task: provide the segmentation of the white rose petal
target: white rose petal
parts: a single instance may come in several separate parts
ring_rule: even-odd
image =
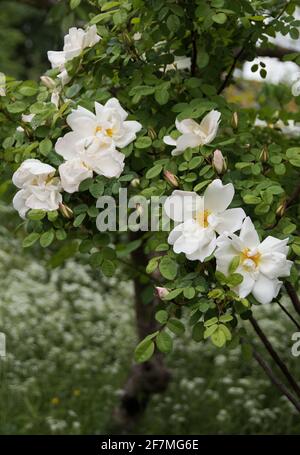
[[[175,253],[184,253],[188,259],[202,261],[213,253],[216,247],[217,238],[217,234],[232,233],[241,228],[245,214],[242,208],[231,209],[227,210],[228,205],[231,203],[234,193],[234,189],[232,184],[223,185],[221,181],[217,179],[212,182],[207,188],[202,197],[193,192],[188,192],[176,190],[167,199],[164,205],[164,209],[169,218],[181,223],[172,230],[168,238],[168,243],[172,245]]]
[[[243,275],[243,282],[234,289],[240,297],[244,298],[251,293],[261,303],[270,303],[278,294],[282,284],[277,278],[289,276],[292,262],[287,259],[288,248],[287,243],[288,239],[280,240],[270,236],[260,243],[259,237],[250,218],[248,216],[243,223],[239,237],[233,234],[227,237],[222,237],[218,243],[215,255],[217,262],[217,270],[227,275],[233,259],[237,257],[241,260],[235,272]]]
[[[172,152],[173,157],[181,154],[188,148],[192,148],[211,143],[215,139],[220,121],[220,112],[213,110],[204,117],[200,124],[192,119],[176,120],[176,129],[183,134],[175,140],[169,136],[165,136],[163,139],[167,145],[175,145],[175,148]]]

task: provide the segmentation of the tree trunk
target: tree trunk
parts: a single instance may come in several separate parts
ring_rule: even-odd
[[[133,364],[127,380],[124,386],[120,404],[114,411],[114,424],[113,433],[121,432],[126,433],[134,429],[136,424],[145,411],[152,394],[157,393],[161,393],[165,391],[171,378],[170,372],[165,365],[163,357],[159,352],[155,352],[151,360],[141,364]],[[159,300],[155,295],[151,302],[147,304],[143,303],[142,296],[148,283],[146,284],[137,276],[134,280],[136,324],[139,341],[143,339],[150,333],[153,333],[157,328],[157,324],[154,317]],[[148,262],[148,259],[144,252],[143,245],[132,253],[132,262],[141,268],[145,269]],[[131,240],[137,240],[141,235],[139,232],[130,234]]]

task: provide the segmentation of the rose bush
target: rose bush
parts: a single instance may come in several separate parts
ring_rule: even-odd
[[[52,66],[40,83],[7,79],[5,96],[0,97],[2,136],[1,164],[4,183],[12,181],[20,189],[14,199],[14,205],[24,219],[24,227],[28,234],[24,239],[24,246],[29,247],[39,241],[42,247],[62,245],[55,254],[54,264],[58,264],[77,251],[89,255],[91,265],[107,276],[112,276],[118,267],[123,267],[136,282],[140,300],[145,305],[152,301],[158,325],[144,333],[135,353],[136,362],[149,361],[156,348],[166,354],[172,349],[172,335],[182,335],[186,328],[182,316],[188,314],[193,337],[197,343],[209,339],[218,348],[250,343],[251,339],[239,324],[241,319],[253,321],[255,305],[272,302],[284,292],[279,276],[283,278],[296,310],[300,312],[297,298],[300,237],[298,225],[300,148],[296,137],[285,134],[275,124],[298,120],[299,97],[294,97],[288,87],[262,88],[256,108],[242,108],[226,99],[226,89],[233,79],[235,67],[268,48],[270,39],[279,31],[296,39],[298,22],[293,15],[297,2],[234,2],[230,0],[160,1],[143,1],[109,2],[71,2],[72,9],[82,8],[88,21],[84,29],[71,28],[66,36],[63,51],[52,51],[47,54]],[[117,197],[121,188],[126,188],[129,196],[158,197],[169,196],[165,204],[166,213],[178,224],[171,231],[127,233],[120,229],[115,232],[98,232],[96,221],[99,212],[95,202],[102,196]],[[266,74],[265,63],[251,67],[264,78]],[[160,302],[153,301],[154,287],[159,287]],[[298,53],[291,53],[285,58],[297,61]],[[265,123],[265,127],[257,127],[256,116]]]

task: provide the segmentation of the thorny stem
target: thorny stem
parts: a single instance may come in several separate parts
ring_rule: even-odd
[[[297,313],[300,315],[300,301],[296,291],[292,284],[290,282],[286,281],[285,283],[285,287],[288,294]]]
[[[249,320],[253,327],[255,331],[261,340],[267,350],[277,365],[279,367],[289,383],[297,395],[300,398],[300,389],[296,381],[290,372],[287,367],[273,347],[269,340],[263,331],[254,317],[250,316]]]
[[[254,348],[253,352],[253,356],[258,363],[264,371],[271,381],[294,406],[300,414],[300,402],[298,402],[296,398],[293,396],[285,385],[285,384],[280,381],[277,377],[272,370],[270,366],[259,353]]]
[[[277,302],[280,307],[289,318],[295,325],[297,328],[298,329],[300,330],[300,325],[296,320],[284,306],[285,305],[282,305],[278,300]]]

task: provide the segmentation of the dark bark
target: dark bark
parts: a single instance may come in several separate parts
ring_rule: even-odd
[[[288,294],[297,313],[300,315],[300,302],[299,298],[295,289],[291,283],[287,281],[286,283],[285,281],[285,287]]]
[[[151,360],[142,364],[134,364],[131,369],[129,376],[124,386],[120,404],[114,411],[114,424],[113,432],[127,432],[132,430],[145,411],[152,394],[165,392],[171,377],[170,373],[164,363],[163,357],[159,352],[155,352]],[[155,320],[155,313],[158,302],[158,298],[155,295],[150,303],[144,304],[142,300],[142,295],[145,288],[149,283],[145,283],[145,277],[136,276],[134,279],[135,301],[136,324],[139,341],[143,339],[149,334],[157,330],[157,324]],[[148,262],[148,259],[143,250],[143,245],[132,253],[132,263],[145,268]],[[139,237],[140,233],[131,233],[131,240],[135,240]]]

